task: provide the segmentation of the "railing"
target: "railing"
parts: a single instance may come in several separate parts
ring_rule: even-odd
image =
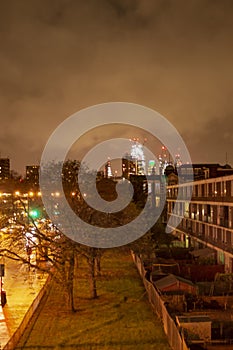
[[[216,248],[220,249],[233,255],[233,247],[232,243],[224,242],[223,242],[219,240],[214,240],[213,238],[209,237],[207,237],[204,233],[198,232],[193,232],[192,229],[186,228],[181,225],[180,225],[176,228],[180,231],[187,234],[203,243],[203,244],[210,245],[212,249]],[[172,229],[175,229],[173,226]],[[224,229],[226,228],[221,227]]]
[[[199,196],[195,195],[192,195],[191,200],[193,202],[215,202],[216,204],[219,203],[232,203],[233,199],[233,197],[228,195],[217,195],[212,194],[214,195],[203,195]],[[167,200],[172,201],[176,201],[177,199],[177,194],[172,194],[168,192],[167,193]],[[186,194],[182,195],[180,199],[182,200],[186,200],[188,198]]]
[[[148,295],[148,298],[154,312],[162,319],[164,331],[168,339],[170,345],[173,350],[187,350],[189,349],[183,337],[180,333],[174,321],[169,314],[164,304],[164,302],[155,288],[153,284],[146,279],[145,276],[146,271],[145,270],[142,262],[140,258],[132,252],[132,256],[135,263],[141,276]]]

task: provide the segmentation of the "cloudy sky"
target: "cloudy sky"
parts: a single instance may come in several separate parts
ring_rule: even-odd
[[[69,116],[83,108],[99,103],[115,101],[127,101],[147,106],[157,111],[169,120],[177,129],[182,136],[190,152],[193,162],[213,162],[226,163],[226,151],[229,163],[233,164],[233,2],[229,0],[60,0],[53,1],[41,0],[9,0],[0,2],[0,87],[0,114],[1,118],[0,139],[0,147],[1,157],[10,157],[12,168],[23,173],[25,165],[39,164],[42,151],[50,135],[57,126]],[[83,144],[83,149],[88,146],[91,148],[103,131],[99,130],[97,138],[90,134]]]

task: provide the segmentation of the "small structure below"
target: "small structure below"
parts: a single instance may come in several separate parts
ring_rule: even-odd
[[[181,292],[186,293],[196,294],[197,292],[197,288],[191,281],[178,276],[171,274],[167,274],[169,275],[163,276],[158,280],[154,282],[154,284],[158,290],[162,293],[173,293],[174,295],[174,292],[181,293]]]
[[[194,316],[176,316],[176,320],[179,327],[187,331],[187,338],[191,340],[197,340],[210,341],[211,339],[211,320],[208,316],[202,315],[196,315]]]

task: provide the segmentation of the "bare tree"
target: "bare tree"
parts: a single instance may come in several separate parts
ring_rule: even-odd
[[[98,276],[101,272],[101,258],[106,249],[103,249],[85,246],[73,241],[61,232],[59,226],[55,226],[47,219],[44,224],[38,223],[36,219],[30,214],[29,206],[23,202],[24,210],[27,214],[26,218],[17,215],[17,223],[21,227],[13,230],[10,234],[0,238],[0,255],[4,256],[8,258],[20,261],[30,267],[44,271],[52,276],[54,280],[63,285],[67,293],[67,304],[72,311],[76,310],[74,299],[74,282],[77,275],[76,273],[77,263],[80,255],[86,259],[88,266],[88,272],[90,288],[90,294],[92,298],[97,298],[97,280]],[[97,211],[88,206],[81,194],[77,183],[77,179],[79,168],[79,162],[73,161],[67,161],[63,167],[63,188],[68,202],[75,213],[83,220],[89,223],[93,226],[102,227],[118,227],[131,221],[139,213],[134,203],[130,203],[126,209],[116,213],[110,214]],[[106,200],[112,201],[116,198],[115,181],[108,179],[98,179],[97,184],[97,188],[101,196]],[[57,164],[48,164],[48,180],[50,183],[54,180],[50,176],[56,176]],[[31,255],[34,255],[34,260]]]

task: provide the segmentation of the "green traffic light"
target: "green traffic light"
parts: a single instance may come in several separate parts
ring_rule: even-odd
[[[29,213],[32,218],[38,218],[39,216],[39,211],[37,210],[31,210]]]

